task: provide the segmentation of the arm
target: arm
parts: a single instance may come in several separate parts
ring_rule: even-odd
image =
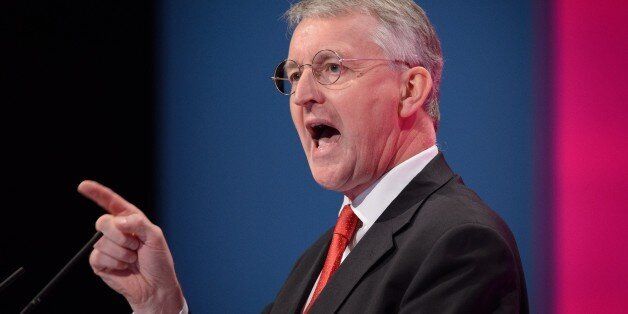
[[[522,284],[520,280],[516,255],[502,235],[491,227],[473,223],[468,223],[453,228],[444,233],[435,243],[423,264],[411,282],[402,300],[400,313],[466,313],[470,311],[480,313],[518,313]]]

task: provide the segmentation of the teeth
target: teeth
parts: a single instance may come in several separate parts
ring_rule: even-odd
[[[310,124],[309,127],[310,134],[314,143],[315,147],[319,148],[323,148],[329,145],[338,141],[337,136],[335,136],[340,134],[331,130],[335,128],[325,123],[320,123],[318,124]],[[323,135],[328,136],[323,138]]]

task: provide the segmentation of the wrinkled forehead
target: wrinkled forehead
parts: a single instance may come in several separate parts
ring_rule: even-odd
[[[338,17],[326,18],[307,18],[300,22],[295,29],[291,39],[288,58],[301,63],[309,63],[317,52],[324,50],[332,50],[338,53],[342,58],[352,58],[368,56],[373,57],[380,54],[382,49],[373,42],[373,33],[378,25],[378,21],[369,15],[358,13],[354,13]]]

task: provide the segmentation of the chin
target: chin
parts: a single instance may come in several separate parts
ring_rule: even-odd
[[[344,191],[347,180],[345,176],[341,175],[342,171],[335,169],[330,169],[326,167],[324,169],[313,167],[311,167],[311,171],[314,179],[319,185],[325,189],[340,192]]]

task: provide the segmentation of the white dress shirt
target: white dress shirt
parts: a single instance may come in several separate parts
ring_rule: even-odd
[[[184,302],[183,307],[179,313],[180,314],[187,314],[189,313],[189,309],[186,301],[184,297]],[[135,312],[132,312],[132,314],[135,314]]]
[[[188,306],[186,301],[184,298],[183,302],[184,301],[183,309],[178,313],[180,314],[188,314],[189,312]]]
[[[401,192],[425,167],[439,152],[435,145],[414,156],[396,166],[385,174],[366,190],[357,196],[352,202],[349,198],[345,196],[339,213],[345,205],[350,204],[353,211],[363,224],[357,231],[351,242],[347,246],[341,259],[341,264],[384,211]],[[304,307],[306,309],[311,300],[315,288],[320,278],[320,272],[318,278],[314,284]]]

